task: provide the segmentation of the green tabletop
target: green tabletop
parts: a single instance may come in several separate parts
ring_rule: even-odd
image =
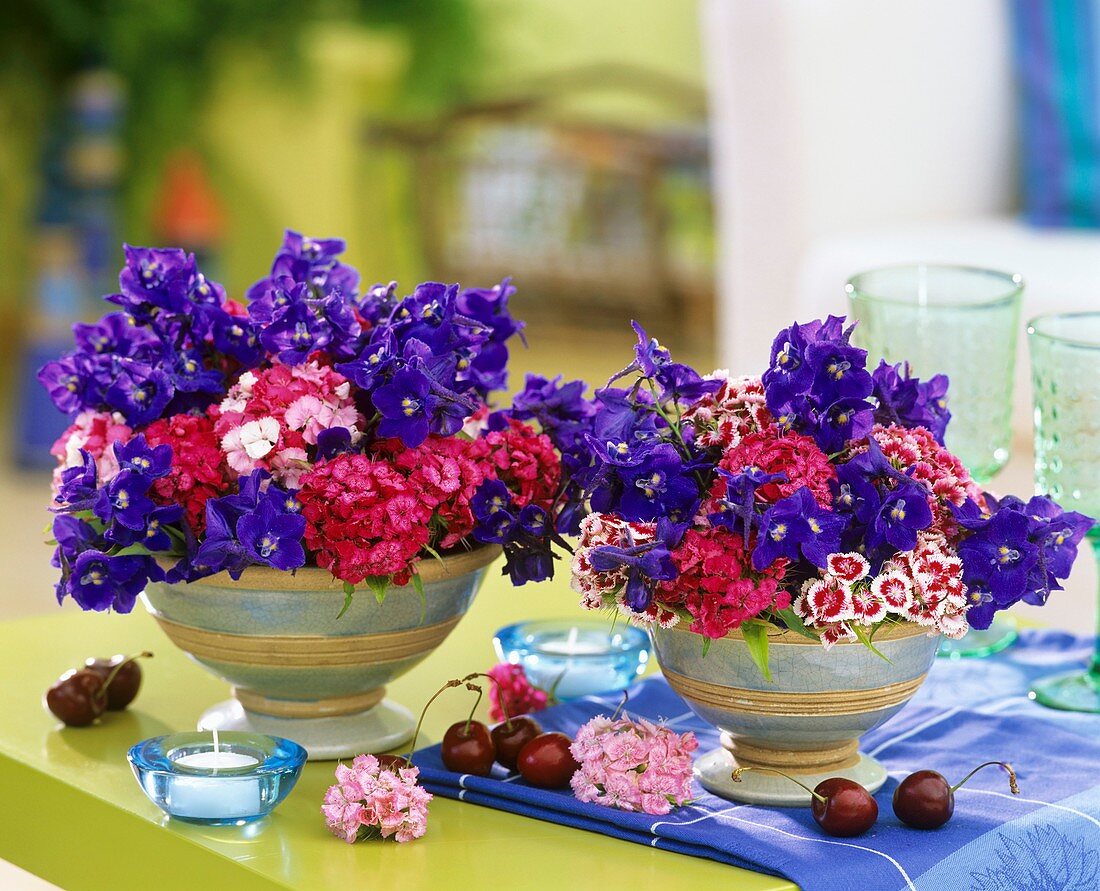
[[[192,727],[203,708],[228,696],[227,686],[176,651],[140,606],[131,616],[97,615],[65,607],[54,614],[0,624],[0,644],[5,670],[0,678],[0,856],[66,889],[229,889],[307,889],[485,887],[494,882],[521,889],[576,887],[719,887],[748,891],[777,891],[796,887],[782,879],[438,797],[431,804],[427,836],[409,844],[370,842],[348,845],[329,835],[319,811],[323,792],[332,780],[333,763],[310,763],[290,796],[268,820],[241,828],[205,828],[167,820],[142,794],[124,757],[129,745],[141,739]],[[502,625],[525,618],[573,615],[579,608],[563,577],[553,583],[513,589],[493,571],[472,609],[446,643],[412,673],[390,686],[390,696],[416,711],[444,680],[492,665],[491,633]],[[155,651],[155,659],[145,664],[145,685],[129,712],[109,714],[98,726],[80,729],[61,727],[40,705],[43,692],[60,673],[89,657],[147,649]],[[444,728],[461,716],[468,700],[456,692],[442,696],[427,719],[425,744],[437,741]]]

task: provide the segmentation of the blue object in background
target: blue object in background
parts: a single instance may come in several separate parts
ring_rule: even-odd
[[[694,803],[660,818],[578,802],[569,791],[537,790],[498,766],[491,777],[460,775],[445,770],[436,745],[415,755],[425,787],[437,794],[599,833],[653,847],[706,858],[784,877],[812,891],[848,891],[855,885],[877,891],[941,891],[948,888],[975,891],[1096,891],[1100,883],[1100,716],[1050,710],[1028,700],[1028,689],[1035,678],[1082,665],[1091,656],[1092,640],[1058,632],[1024,630],[1016,647],[982,660],[938,661],[912,702],[894,718],[865,736],[861,747],[887,765],[891,778],[876,796],[880,819],[863,837],[840,839],[824,835],[806,808],[777,809],[731,802],[709,794],[696,784]],[[898,782],[914,770],[935,769],[953,783],[985,760],[1009,760],[1016,768],[1022,795],[1010,795],[1004,775],[994,768],[980,772],[957,792],[954,818],[938,831],[918,831],[902,825],[893,814],[890,800]],[[702,752],[718,745],[718,732],[695,716],[661,677],[654,677],[632,687],[627,711],[631,716],[665,720],[679,731],[695,731]],[[537,714],[544,729],[573,733],[592,716],[613,712],[620,697],[610,695],[568,702]]]
[[[649,636],[643,631],[620,621],[615,628],[606,617],[598,619],[577,618],[523,622],[501,628],[494,637],[494,647],[500,661],[522,665],[529,680],[533,685],[548,692],[552,690],[559,700],[572,699],[590,694],[622,690],[639,677],[647,666],[650,654]]]

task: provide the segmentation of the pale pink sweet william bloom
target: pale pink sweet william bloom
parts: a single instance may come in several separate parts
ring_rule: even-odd
[[[580,728],[569,750],[581,765],[571,778],[571,786],[578,800],[628,811],[639,811],[653,815],[666,815],[672,808],[685,805],[691,801],[692,762],[691,754],[699,745],[693,733],[679,734],[665,726],[645,720],[618,719],[613,721],[598,715]]]
[[[418,782],[419,770],[414,767],[382,766],[374,755],[359,755],[354,758],[351,765],[339,764],[335,772],[337,782],[326,791],[321,809],[329,829],[338,837],[349,843],[373,836],[393,839],[403,843],[423,836],[426,830],[427,806],[433,797]]]

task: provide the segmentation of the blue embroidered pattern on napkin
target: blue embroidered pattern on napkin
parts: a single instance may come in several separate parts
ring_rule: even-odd
[[[1100,883],[1100,716],[1053,711],[1027,700],[1029,681],[1056,671],[1080,668],[1091,655],[1091,642],[1064,633],[1025,631],[1017,645],[987,660],[938,661],[917,696],[897,716],[865,737],[861,747],[884,763],[892,776],[877,796],[881,815],[871,832],[850,840],[823,836],[807,809],[773,809],[727,801],[696,788],[696,802],[662,817],[628,813],[577,801],[569,791],[538,790],[502,770],[486,778],[451,773],[442,766],[437,745],[415,755],[425,786],[434,793],[680,853],[707,858],[789,878],[804,889],[848,891],[856,874],[862,887],[879,891],[937,891],[948,888],[970,891],[1096,891]],[[954,782],[983,760],[1010,760],[1018,770],[1022,795],[1011,796],[1003,773],[993,768],[979,773],[957,793],[954,819],[939,831],[923,832],[906,828],[895,819],[890,802],[896,783],[913,769],[934,768]],[[667,720],[674,728],[697,732],[701,753],[718,745],[718,733],[697,718],[659,676],[633,686],[628,709],[632,715]],[[591,716],[613,710],[620,697],[612,695],[565,703],[538,714],[544,728],[572,733]]]

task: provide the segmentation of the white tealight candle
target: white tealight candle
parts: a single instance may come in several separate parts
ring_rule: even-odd
[[[191,753],[172,760],[175,765],[195,769],[213,771],[209,776],[174,776],[170,787],[169,796],[171,809],[176,816],[198,818],[206,820],[244,818],[255,816],[261,811],[261,798],[259,780],[253,776],[218,776],[216,770],[249,767],[259,763],[259,759],[245,754],[221,750],[216,729],[213,733],[214,746],[212,750]]]
[[[584,638],[579,627],[571,627],[564,639],[543,639],[538,643],[539,656],[529,662],[533,681],[545,690],[556,684],[555,694],[565,699],[603,692],[618,686],[618,673],[614,665],[611,635],[603,632],[584,631]],[[600,656],[608,657],[603,659],[586,658]]]

